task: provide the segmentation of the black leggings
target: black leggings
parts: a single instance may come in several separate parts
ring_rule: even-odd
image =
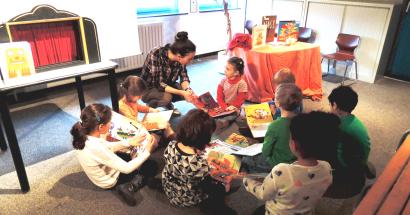
[[[219,215],[217,214],[226,215],[232,215],[237,214],[234,210],[228,207],[225,203],[225,197],[227,194],[225,191],[225,187],[220,183],[215,181],[215,180],[208,176],[203,182],[201,185],[202,189],[207,193],[208,197],[206,200],[202,201],[199,205],[200,210],[204,213],[206,214]]]
[[[128,174],[120,173],[119,178],[117,182],[117,186],[118,185],[130,182],[135,176],[139,174],[147,178],[153,178],[156,174],[158,170],[158,166],[156,162],[154,160],[150,160],[148,159],[139,168]],[[118,152],[116,154],[125,161],[127,162],[131,160],[130,154]]]

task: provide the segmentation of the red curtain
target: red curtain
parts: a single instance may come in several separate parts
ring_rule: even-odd
[[[77,37],[78,34],[76,26],[79,24],[75,21],[65,21],[63,22],[42,23],[34,24],[14,25],[10,26],[10,29],[13,41],[26,41],[30,43],[32,51],[35,67],[38,67],[74,61],[75,60],[81,60],[81,46],[79,45],[80,41]]]

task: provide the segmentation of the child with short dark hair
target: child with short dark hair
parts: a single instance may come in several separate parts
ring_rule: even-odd
[[[338,132],[339,121],[337,117],[331,114],[320,112],[312,112],[310,113],[303,113],[296,116],[291,120],[290,125],[291,141],[289,141],[289,147],[294,155],[298,158],[296,161],[290,164],[283,163],[277,164],[264,179],[262,183],[258,181],[245,177],[243,181],[246,190],[258,198],[267,201],[265,205],[257,209],[254,214],[313,214],[314,207],[332,182],[332,173],[330,163],[319,159],[323,156],[322,148],[327,148],[327,144],[334,145]]]
[[[108,133],[111,125],[111,110],[108,106],[101,104],[92,104],[84,108],[81,113],[80,122],[75,123],[70,132],[73,137],[72,145],[77,151],[77,157],[81,166],[88,177],[95,185],[103,189],[109,189],[114,187],[127,204],[133,206],[137,203],[133,193],[143,186],[147,178],[152,178],[156,175],[157,164],[153,161],[147,160],[152,152],[156,147],[156,143],[153,138],[145,135],[140,135],[133,139],[129,139],[128,141],[108,142],[100,137]],[[129,158],[127,161],[116,155],[116,153],[127,148],[140,145],[146,138],[149,138],[146,148],[134,159]]]
[[[331,108],[331,112],[337,115],[341,121],[340,127],[341,135],[340,143],[337,150],[337,157],[341,168],[336,168],[335,175],[335,186],[340,186],[337,184],[345,184],[351,187],[349,188],[342,188],[343,192],[350,188],[352,193],[353,194],[359,192],[364,185],[365,179],[365,169],[367,166],[368,158],[370,150],[370,139],[366,128],[362,122],[353,114],[351,113],[355,108],[358,102],[358,94],[349,86],[340,86],[332,90],[332,91],[328,98]]]
[[[187,207],[199,205],[201,210],[206,213],[211,214],[221,213],[222,214],[235,214],[233,210],[229,208],[224,204],[225,188],[220,184],[213,184],[209,174],[210,168],[203,154],[205,148],[210,141],[212,134],[216,128],[216,124],[213,118],[201,109],[193,109],[188,112],[179,123],[177,129],[177,140],[170,143],[165,150],[164,155],[166,163],[162,173],[162,181],[164,190],[171,204],[175,206]]]

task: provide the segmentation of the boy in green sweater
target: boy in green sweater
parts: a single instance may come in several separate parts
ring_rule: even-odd
[[[337,115],[341,119],[340,130],[340,141],[337,148],[337,155],[338,165],[333,168],[335,168],[334,177],[334,182],[331,188],[338,187],[346,193],[350,188],[351,195],[359,192],[364,185],[365,181],[365,172],[367,165],[370,148],[370,141],[367,130],[364,125],[356,116],[351,113],[358,103],[358,95],[350,86],[340,86],[332,90],[332,91],[328,98],[331,108],[331,112]]]
[[[274,121],[270,124],[266,133],[264,140],[262,151],[263,158],[268,162],[271,167],[275,166],[280,163],[290,163],[297,159],[292,153],[289,147],[290,133],[289,127],[291,118],[293,118],[296,114],[296,110],[299,108],[302,101],[302,93],[300,89],[295,84],[285,83],[286,84],[281,84],[277,87],[275,95],[275,105],[279,108],[281,112],[281,116]]]

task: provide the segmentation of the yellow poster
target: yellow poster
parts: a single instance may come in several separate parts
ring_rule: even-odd
[[[2,78],[6,82],[11,79],[16,79],[20,77],[29,76],[35,73],[34,64],[30,44],[27,42],[14,42],[10,43],[0,43],[0,65]]]

